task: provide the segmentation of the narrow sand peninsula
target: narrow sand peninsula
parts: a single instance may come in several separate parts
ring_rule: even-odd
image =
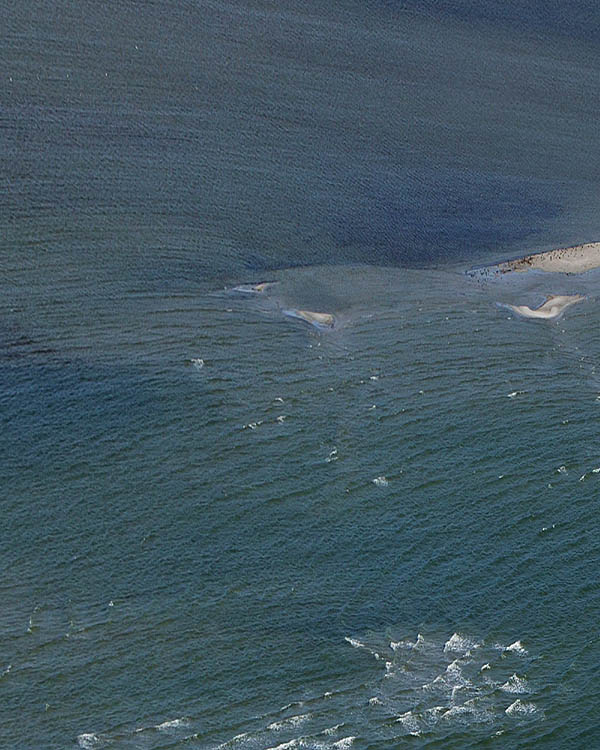
[[[531,308],[525,305],[515,305],[504,303],[499,303],[501,306],[511,310],[521,317],[543,319],[550,320],[559,318],[567,307],[571,306],[584,300],[586,296],[578,295],[550,295],[542,305],[537,308]]]
[[[535,269],[548,272],[569,273],[582,273],[600,267],[600,241],[571,247],[558,249],[542,253],[529,255],[519,259],[499,263],[496,267],[501,274],[513,271],[521,272]]]
[[[328,313],[315,312],[303,310],[289,309],[283,311],[284,315],[303,320],[319,328],[333,328],[335,323],[335,319],[333,315]]]

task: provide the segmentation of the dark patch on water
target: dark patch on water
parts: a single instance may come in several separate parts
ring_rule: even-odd
[[[524,181],[474,173],[423,170],[399,174],[395,179],[388,174],[385,181],[371,182],[349,212],[340,218],[334,235],[341,248],[361,248],[365,259],[384,264],[425,266],[433,262],[469,260],[473,253],[519,241],[533,233],[559,214],[559,208],[547,194],[539,194],[544,188]]]

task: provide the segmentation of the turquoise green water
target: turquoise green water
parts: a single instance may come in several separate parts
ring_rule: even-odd
[[[551,11],[516,5],[397,6],[391,3],[282,6],[260,3],[137,4],[127,1],[111,5],[6,6],[1,96],[2,182],[0,396],[3,531],[0,548],[0,745],[13,748],[184,748],[236,750],[341,748],[594,747],[598,742],[598,521],[600,400],[597,273],[576,277],[526,276],[483,283],[463,273],[471,265],[532,250],[598,238],[594,90],[600,63],[591,30],[595,9],[579,4],[567,22]],[[536,305],[546,293],[578,293],[588,296],[556,322],[518,320],[495,302]],[[336,327],[326,332],[282,314],[291,308],[333,313]],[[276,281],[263,295],[234,292],[235,285]]]

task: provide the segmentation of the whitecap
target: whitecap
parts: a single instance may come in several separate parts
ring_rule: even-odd
[[[258,420],[260,421],[251,422],[243,425],[242,429],[245,429],[256,430],[258,426],[262,425],[264,420]]]
[[[189,720],[183,717],[175,719],[165,721],[155,727],[157,729],[160,731],[164,731],[170,729],[175,728],[189,724]]]
[[[297,738],[281,744],[267,748],[267,750],[290,750],[291,748],[300,747],[301,745],[301,738]]]
[[[478,648],[481,644],[476,640],[470,637],[461,635],[457,633],[454,633],[444,646],[444,652],[456,652],[465,654],[469,653],[472,649]]]
[[[506,647],[505,651],[512,652],[522,655],[527,654],[527,650],[523,647],[521,640],[518,640]],[[555,524],[551,527],[554,528]]]
[[[353,736],[348,736],[337,741],[333,743],[331,747],[336,748],[340,748],[340,750],[345,748],[349,748],[353,743],[356,738]]]
[[[466,718],[471,722],[481,723],[490,721],[493,717],[488,711],[477,708],[473,701],[468,701],[461,705],[453,706],[443,713],[441,719],[448,720],[456,718]]]
[[[274,731],[279,731],[286,729],[298,727],[307,722],[311,718],[311,714],[297,715],[269,724],[267,729]]]
[[[203,359],[201,358],[193,358],[189,360],[191,364],[198,369],[200,369],[204,367],[205,363]]]
[[[346,641],[352,646],[356,648],[366,648],[366,645],[360,641],[356,639],[347,636],[343,639]]]
[[[333,447],[325,461],[328,463],[338,460],[338,450],[336,446]]]
[[[508,715],[529,715],[533,714],[537,712],[536,706],[532,703],[524,702],[517,698],[504,712]]]
[[[517,390],[507,394],[507,397],[512,399],[520,395],[524,395],[528,392],[524,390]]]
[[[83,733],[77,736],[77,740],[79,747],[85,750],[90,750],[95,747],[99,740],[98,736],[92,733]]]
[[[519,677],[514,673],[504,684],[500,686],[500,689],[506,692],[520,694],[526,693],[530,692],[527,682],[525,679]]]
[[[406,730],[412,734],[420,731],[420,726],[419,721],[412,711],[409,711],[399,716],[396,720],[396,723],[401,723]]]
[[[375,478],[372,481],[376,486],[381,487],[386,487],[390,484],[386,477],[382,475]]]

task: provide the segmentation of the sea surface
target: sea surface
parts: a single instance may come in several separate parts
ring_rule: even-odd
[[[245,750],[435,748],[600,748],[600,584],[600,271],[572,277],[545,274],[469,275],[470,268],[536,251],[600,239],[600,6],[591,2],[326,0],[0,1],[0,747],[18,750]],[[497,303],[536,305],[561,292],[587,295],[558,321],[524,321]],[[336,317],[332,330],[289,317],[287,310],[323,311]]]

